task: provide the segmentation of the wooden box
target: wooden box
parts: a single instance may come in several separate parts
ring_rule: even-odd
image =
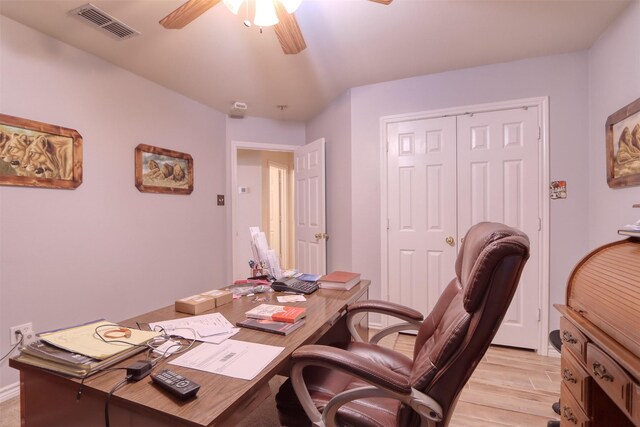
[[[216,301],[214,297],[206,295],[194,295],[189,297],[176,300],[175,305],[175,311],[190,314],[196,315],[215,308],[216,306]]]
[[[233,299],[233,294],[231,291],[223,290],[213,290],[202,293],[201,295],[213,297],[215,300],[215,306],[218,307],[224,304],[230,303]]]

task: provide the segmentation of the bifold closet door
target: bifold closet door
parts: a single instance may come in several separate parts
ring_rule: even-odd
[[[539,145],[538,108],[530,107],[458,116],[457,148],[458,156],[458,229],[461,235],[472,225],[482,221],[500,222],[524,231],[529,237],[531,244],[531,256],[523,272],[519,286],[499,331],[493,343],[518,347],[536,349],[538,345],[539,299],[539,261],[538,250],[540,209],[539,202]]]
[[[456,254],[456,217],[456,117],[446,117],[393,123],[388,126],[388,205],[388,300],[415,308],[423,313],[429,313],[441,292],[453,276]]]

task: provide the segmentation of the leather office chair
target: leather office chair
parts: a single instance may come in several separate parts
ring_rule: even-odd
[[[348,322],[354,341],[338,346],[306,345],[293,352],[291,377],[279,390],[276,399],[281,425],[291,427],[313,425],[368,426],[447,426],[460,392],[488,348],[508,308],[529,255],[529,241],[525,234],[507,226],[495,223],[481,223],[472,227],[466,235],[456,261],[455,275],[426,319],[418,312],[400,305],[382,301],[367,301],[355,303],[348,307]],[[368,342],[362,342],[353,325],[354,316],[365,311],[389,314],[404,320],[403,325],[396,325],[379,332]],[[393,350],[376,345],[379,339],[391,333],[410,329],[418,329],[413,360]]]

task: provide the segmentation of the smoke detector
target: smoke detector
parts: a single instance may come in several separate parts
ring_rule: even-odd
[[[237,101],[232,104],[232,108],[235,110],[240,111],[246,111],[248,107],[246,103]]]

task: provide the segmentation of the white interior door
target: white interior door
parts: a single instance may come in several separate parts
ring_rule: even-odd
[[[539,213],[539,144],[538,109],[531,107],[458,116],[458,228],[462,234],[473,224],[483,221],[500,222],[524,231],[529,237],[532,249],[530,258],[526,265],[513,301],[493,342],[497,344],[536,349],[538,345],[539,307],[539,289],[540,285],[538,248],[540,220]]]
[[[440,294],[453,276],[456,254],[457,231],[456,214],[456,117],[447,117],[394,123],[388,125],[388,250],[389,300],[414,308],[426,314],[432,309]]]
[[[387,211],[388,219],[387,244],[388,299],[414,308],[424,313],[429,313],[446,284],[454,277],[454,265],[459,241],[473,224],[483,221],[501,222],[522,230],[530,237],[532,251],[512,304],[493,343],[538,350],[541,277],[539,253],[540,213],[539,199],[540,189],[540,134],[537,108],[530,107],[437,118],[388,123],[387,128],[388,145],[387,164]]]
[[[325,176],[325,140],[322,138],[294,150],[295,183],[295,212],[296,266],[299,271],[312,274],[326,274],[326,237]]]

